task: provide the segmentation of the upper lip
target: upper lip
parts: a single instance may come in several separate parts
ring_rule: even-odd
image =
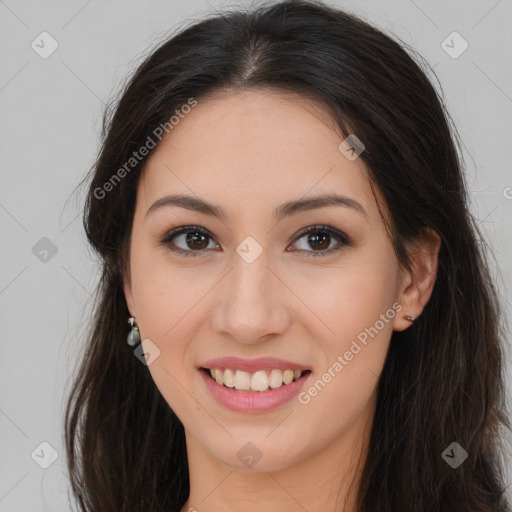
[[[209,369],[218,368],[224,368],[237,369],[249,372],[252,372],[269,368],[275,369],[306,370],[311,370],[310,366],[274,357],[262,357],[254,359],[244,359],[237,357],[231,356],[208,360],[200,364],[200,367]]]

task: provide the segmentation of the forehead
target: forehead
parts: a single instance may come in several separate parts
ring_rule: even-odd
[[[235,93],[224,91],[198,101],[188,114],[184,114],[153,151],[145,165],[140,185],[143,189],[146,209],[156,200],[169,193],[184,193],[201,197],[222,205],[228,213],[239,214],[241,208],[267,215],[269,209],[288,200],[328,193],[337,193],[356,198],[369,213],[377,211],[364,162],[361,158],[351,161],[338,148],[344,138],[326,110],[318,103],[291,93],[266,90],[247,90]]]

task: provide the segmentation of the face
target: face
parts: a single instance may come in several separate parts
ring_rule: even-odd
[[[149,157],[139,181],[130,250],[130,277],[124,288],[130,313],[136,317],[145,349],[157,355],[147,367],[158,389],[185,426],[188,445],[191,440],[214,459],[234,468],[248,467],[242,456],[250,441],[263,456],[257,467],[263,471],[282,469],[327,449],[358,425],[362,418],[370,418],[375,405],[376,384],[384,363],[393,329],[404,329],[401,308],[402,275],[369,184],[363,159],[349,159],[339,146],[343,140],[320,105],[291,94],[252,90],[239,93],[220,93],[199,102],[166,136]],[[185,208],[162,198],[182,194],[215,206],[221,214],[213,215],[211,210]],[[344,196],[339,204],[304,203],[301,207],[281,207],[290,203],[312,199],[327,194]],[[290,377],[286,370],[307,370],[296,381],[278,386],[280,379]],[[233,382],[241,389],[250,384],[262,391],[232,389]],[[219,384],[204,368],[216,368]],[[221,361],[210,363],[217,358],[241,358]]]

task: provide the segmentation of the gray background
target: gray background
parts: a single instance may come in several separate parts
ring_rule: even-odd
[[[69,387],[90,309],[98,272],[95,260],[87,247],[81,224],[81,196],[72,192],[93,162],[98,147],[102,109],[127,74],[161,38],[216,8],[243,5],[249,2],[161,1],[44,1],[0,0],[0,114],[1,180],[0,199],[1,243],[0,304],[2,347],[0,397],[1,460],[0,475],[0,512],[68,511],[62,428],[63,394]],[[401,0],[397,1],[340,1],[329,2],[359,14],[409,43],[433,66],[443,88],[447,105],[463,140],[472,208],[497,259],[493,268],[507,317],[511,316],[512,235],[512,175],[510,171],[512,134],[512,73],[509,53],[512,46],[512,4],[510,0],[452,1]],[[456,60],[448,55],[441,44],[451,32],[458,31],[470,46]],[[57,50],[45,60],[30,46],[44,30],[59,44]],[[46,463],[53,450],[41,442],[48,442],[59,455],[46,470],[35,462]],[[511,381],[511,351],[507,353],[508,389]],[[508,454],[508,481],[512,482],[512,461]],[[58,250],[52,255],[52,243]]]

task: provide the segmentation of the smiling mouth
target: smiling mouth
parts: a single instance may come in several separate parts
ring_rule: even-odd
[[[225,368],[200,368],[205,373],[218,384],[236,391],[262,392],[283,387],[302,378],[311,373],[311,370],[289,370],[273,369],[259,370],[255,372],[248,372],[240,370]]]

